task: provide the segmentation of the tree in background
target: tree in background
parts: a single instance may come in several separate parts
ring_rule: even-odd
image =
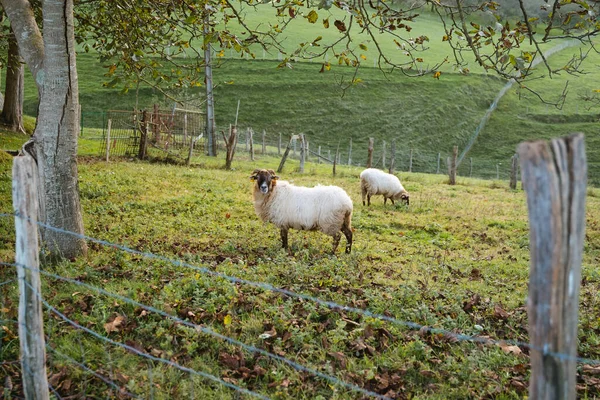
[[[7,37],[8,44],[7,49],[6,74],[4,99],[0,116],[0,124],[13,131],[18,132],[25,133],[23,122],[24,83],[24,65],[19,53],[19,47],[13,32],[11,31]]]
[[[0,0],[9,19],[23,58],[29,67],[38,88],[39,100],[37,123],[33,137],[23,147],[24,151],[33,156],[37,163],[40,180],[40,221],[52,226],[80,234],[84,232],[78,186],[77,159],[77,137],[79,130],[79,109],[72,0],[44,0],[41,7],[43,19],[43,36],[36,21],[33,5],[27,0]],[[51,230],[42,230],[44,242],[52,255],[67,258],[73,258],[87,253],[87,246],[84,240]]]

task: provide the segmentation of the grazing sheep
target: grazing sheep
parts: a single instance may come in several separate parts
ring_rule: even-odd
[[[352,235],[351,221],[353,206],[351,199],[342,188],[335,186],[317,186],[312,188],[296,186],[286,181],[279,181],[273,170],[256,169],[249,178],[256,182],[253,186],[253,198],[256,214],[264,221],[271,222],[278,227],[280,231],[283,248],[288,249],[288,232],[289,228],[301,230],[318,230],[333,237],[333,253],[335,253],[341,237],[340,231],[344,233],[347,240],[345,252],[350,254],[352,243]]]
[[[396,176],[374,168],[368,168],[361,172],[360,176],[361,184],[362,203],[365,205],[365,196],[367,196],[367,203],[370,207],[370,199],[372,195],[383,195],[384,199],[384,206],[389,198],[394,205],[394,200],[402,200],[409,206],[409,194],[404,188]]]

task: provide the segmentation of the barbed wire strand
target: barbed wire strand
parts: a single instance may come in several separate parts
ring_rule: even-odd
[[[0,283],[0,287],[11,283],[16,281],[16,279],[13,279]]]
[[[119,347],[145,358],[171,366],[185,372],[203,377],[242,393],[265,400],[270,400],[270,398],[258,393],[249,390],[223,380],[215,376],[202,371],[198,371],[181,365],[172,361],[154,356],[136,349],[136,348],[101,335],[90,329],[85,327],[70,319],[55,308],[42,298],[41,294],[27,282],[24,283],[33,291],[36,296],[44,305],[44,306],[69,324],[80,330],[84,331],[98,339]]]
[[[204,333],[225,341],[233,345],[239,346],[252,353],[258,353],[284,363],[299,371],[306,372],[326,380],[336,385],[342,386],[348,389],[360,392],[369,396],[378,398],[387,399],[386,397],[352,384],[342,381],[335,377],[323,373],[295,362],[286,358],[226,336],[219,333],[209,328],[195,324],[150,306],[138,302],[134,300],[73,279],[64,277],[45,271],[36,269],[19,264],[14,264],[15,267],[19,266],[45,275],[53,278],[71,283],[94,291],[157,314],[200,332]]]
[[[38,222],[38,225],[57,232],[63,233],[110,247],[116,248],[130,253],[170,263],[176,266],[189,268],[193,270],[224,279],[234,283],[238,283],[282,294],[296,298],[314,302],[333,310],[339,310],[356,313],[370,318],[377,319],[424,332],[443,335],[461,341],[467,341],[484,344],[503,345],[507,344],[520,346],[562,359],[567,359],[594,365],[600,365],[600,360],[596,360],[576,357],[566,354],[550,352],[545,348],[537,348],[531,344],[515,340],[499,340],[457,333],[440,328],[435,328],[408,321],[404,321],[381,314],[377,314],[367,310],[339,304],[334,302],[320,299],[313,296],[297,293],[262,282],[255,282],[231,276],[187,263],[151,253],[135,250],[122,245],[116,244],[59,228]],[[8,215],[28,219],[15,214]],[[0,213],[0,217],[8,214]]]

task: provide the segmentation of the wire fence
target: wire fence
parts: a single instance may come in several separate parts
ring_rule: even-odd
[[[153,111],[135,113],[131,111],[117,111],[82,113],[82,137],[100,142],[98,155],[137,157],[144,153],[158,159],[175,159],[185,163],[190,158],[208,154],[208,139],[205,133],[206,120],[203,112],[174,108],[169,111],[160,111],[155,107]],[[375,143],[372,158],[373,167],[388,170],[393,159],[395,172],[410,172],[448,175],[452,145],[440,150],[405,147],[401,145],[403,141],[401,136],[393,136]],[[258,159],[262,156],[281,157],[286,147],[290,145],[289,158],[299,160],[300,156],[299,139],[290,139],[296,135],[261,131],[254,131],[252,127],[239,126],[236,147],[236,157]],[[308,144],[307,161],[332,164],[337,155],[336,164],[363,167],[367,165],[368,153],[368,138],[347,138],[335,141],[306,137]],[[511,159],[489,159],[478,157],[470,157],[466,154],[457,165],[457,176],[494,180],[509,180],[511,175]],[[600,163],[588,163],[589,184],[596,186],[600,185]],[[215,133],[216,152],[226,153],[226,146],[222,130]],[[148,131],[148,141],[144,143],[141,139],[144,128]],[[92,126],[101,126],[101,130],[84,128],[84,121]],[[111,142],[108,149],[106,143],[108,133]]]
[[[365,317],[362,321],[374,320],[419,332],[442,336],[451,339],[449,343],[469,342],[484,345],[506,346],[510,345],[542,353],[545,356],[571,360],[589,365],[600,365],[600,360],[576,357],[566,354],[552,352],[545,348],[538,348],[528,343],[516,340],[497,340],[486,336],[468,335],[398,319],[392,316],[375,313],[367,309],[359,308],[321,299],[311,295],[299,293],[263,282],[252,281],[218,272],[207,268],[149,252],[139,251],[123,245],[79,234],[38,222],[39,227],[148,259],[160,261],[184,269],[216,279],[224,280],[236,285],[242,285],[280,294],[289,298],[313,303],[336,312],[349,312]],[[61,281],[76,287],[77,293],[84,291],[107,297],[131,306],[131,310],[152,313],[171,321],[174,325],[188,329],[191,334],[201,334],[216,341],[242,349],[248,353],[266,357],[279,364],[273,364],[274,369],[277,365],[285,365],[299,372],[311,375],[332,385],[365,396],[382,399],[387,399],[386,393],[380,393],[341,379],[325,372],[322,366],[307,366],[300,362],[269,351],[263,348],[248,344],[219,332],[205,325],[200,325],[150,305],[145,304],[132,298],[83,282],[81,277],[67,277],[31,266],[0,262],[5,267],[20,267],[40,273],[47,278],[46,287],[56,287],[56,281]],[[190,375],[198,377],[249,396],[265,399],[270,398],[250,388],[239,385],[226,378],[179,363],[162,354],[152,354],[128,342],[123,343],[97,332],[93,327],[103,325],[106,320],[88,321],[84,324],[78,322],[59,309],[60,305],[52,305],[49,298],[45,298],[34,288],[30,286],[48,312],[47,324],[53,324],[59,320],[61,327],[68,326],[91,337],[107,346],[113,346],[152,362],[164,365]],[[92,375],[105,384],[108,390],[113,390],[122,398],[152,398],[153,385],[149,384],[147,393],[139,385],[133,388],[115,378],[116,373],[106,373],[101,360],[93,359],[87,364],[57,350],[58,346],[47,345],[48,350],[77,368],[83,373]],[[69,392],[59,387],[52,387],[52,378],[49,386],[57,398],[61,398],[60,392]],[[0,218],[29,218],[13,214],[0,214]],[[17,281],[16,279],[11,279],[0,284],[4,289]],[[2,324],[17,324],[15,320],[2,320]],[[149,381],[152,382],[152,366],[148,370]],[[54,331],[52,336],[47,336],[52,340],[58,332]]]

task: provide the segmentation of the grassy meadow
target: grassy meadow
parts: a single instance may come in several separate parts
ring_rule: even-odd
[[[86,236],[162,257],[147,257],[91,241],[87,258],[45,264],[42,291],[49,304],[85,328],[149,354],[219,378],[274,399],[361,399],[365,396],[261,355],[253,354],[173,320],[89,288],[55,278],[67,277],[155,308],[184,320],[388,397],[402,399],[524,398],[529,380],[529,350],[526,346],[479,344],[342,311],[204,274],[199,268],[359,308],[415,324],[495,340],[528,342],[526,304],[529,264],[529,233],[524,191],[508,189],[507,181],[467,179],[464,163],[456,186],[448,186],[445,175],[406,173],[408,149],[429,160],[450,154],[453,145],[464,148],[505,82],[470,65],[471,74],[463,77],[446,64],[440,77],[411,78],[373,68],[373,44],[365,39],[367,60],[358,72],[359,83],[347,85],[355,70],[338,65],[320,74],[321,62],[292,62],[292,68],[276,69],[278,54],[255,50],[256,60],[241,59],[227,51],[215,71],[216,118],[219,129],[232,123],[240,100],[239,125],[272,135],[306,133],[314,151],[317,146],[334,151],[339,144],[344,161],[351,138],[355,162],[365,161],[368,137],[374,137],[378,152],[383,141],[397,140],[399,178],[411,195],[411,207],[384,205],[381,197],[374,197],[371,207],[362,207],[358,176],[362,167],[338,165],[335,178],[330,166],[308,162],[304,174],[298,173],[298,160],[290,159],[280,176],[299,185],[333,184],[343,187],[354,201],[354,244],[352,255],[343,254],[344,237],[336,255],[330,255],[331,239],[321,233],[290,231],[290,253],[281,249],[278,229],[262,223],[253,211],[249,174],[256,168],[277,168],[280,159],[258,154],[253,162],[239,149],[231,171],[223,170],[224,158],[194,157],[191,166],[116,158],[107,163],[100,159],[99,136],[106,110],[132,110],[136,93],[103,86],[105,68],[92,53],[80,53],[77,58],[84,133],[79,142],[79,185]],[[80,331],[49,310],[45,314],[50,382],[60,397],[113,398],[139,397],[161,399],[189,398],[218,399],[248,398],[209,380],[140,357]],[[559,75],[530,82],[531,88],[546,98],[554,98],[568,82],[569,93],[563,110],[547,106],[525,88],[512,87],[499,103],[467,157],[472,157],[482,176],[494,177],[496,163],[507,163],[522,140],[562,136],[574,132],[585,132],[591,183],[600,184],[598,112],[580,99],[599,86],[598,55],[590,55],[584,76]],[[581,282],[578,355],[600,360],[600,268],[600,188],[588,188],[587,227]],[[21,396],[17,324],[18,291],[13,267],[0,268],[0,376],[11,377],[13,387],[4,389],[5,398]],[[413,33],[430,35],[428,63],[445,58],[448,52],[441,42],[442,29],[432,16],[424,15],[413,24]],[[600,398],[600,384],[594,367],[581,362],[578,366],[578,398]],[[11,156],[0,151],[0,213],[11,213]],[[14,223],[11,217],[0,217],[0,262],[14,262]],[[291,23],[284,42],[291,52],[296,40],[313,40],[316,32],[304,19]],[[139,108],[151,108],[155,102],[168,110],[174,105],[153,88],[140,87]],[[31,132],[38,101],[31,81],[26,82],[27,129]],[[23,136],[0,132],[0,150],[17,150],[27,138]],[[176,93],[186,99],[186,107],[199,108],[203,88]],[[578,48],[572,47],[549,58],[552,63],[568,60]],[[244,11],[249,23],[259,25],[265,16],[250,9]],[[341,16],[320,10],[319,20],[337,18]],[[335,31],[328,30],[323,40],[335,40]],[[84,363],[95,375],[74,364]],[[113,381],[119,389],[107,386],[105,380]],[[391,52],[398,50],[388,43],[383,46]],[[163,258],[196,266],[186,267]]]
[[[344,238],[336,256],[330,255],[331,239],[321,233],[290,231],[290,253],[281,249],[277,228],[261,223],[252,210],[250,174],[255,167],[276,168],[279,159],[259,156],[254,163],[241,155],[230,172],[221,169],[224,160],[198,156],[191,167],[119,160],[108,163],[83,155],[79,164],[80,187],[86,235],[242,279],[267,283],[281,288],[454,333],[527,343],[528,226],[524,192],[509,190],[505,182],[458,178],[457,186],[448,186],[443,175],[399,173],[411,197],[411,207],[383,205],[382,198],[376,196],[370,208],[362,206],[358,178],[361,168],[340,166],[334,178],[329,166],[307,163],[305,174],[298,174],[296,160],[289,160],[281,176],[299,185],[334,184],[343,187],[354,201],[354,245],[352,255],[342,254]],[[209,276],[196,270],[91,242],[87,258],[43,266],[46,272],[73,279],[134,300],[380,394],[395,398],[443,399],[450,398],[520,398],[527,394],[529,361],[527,347],[475,344],[346,312],[333,311],[313,303]],[[295,370],[282,363],[250,353],[164,317],[87,288],[45,276],[42,291],[48,302],[80,325],[136,349],[218,377],[271,398],[318,399],[358,399],[363,395]],[[90,398],[120,397],[98,378],[73,365],[72,358],[132,394],[146,398],[241,398],[235,392],[196,376],[141,358],[75,329],[54,314],[47,312],[48,365],[51,382],[61,397],[76,394]],[[600,333],[597,292],[600,288],[600,190],[590,188],[588,194],[587,229],[582,277],[579,338],[579,356],[600,359]],[[17,290],[15,283],[2,285],[2,360],[18,360],[18,348],[16,320]],[[0,261],[12,262],[14,239],[12,218],[1,217],[0,226]],[[578,396],[591,399],[600,395],[600,386],[586,365],[578,365]],[[0,158],[0,212],[10,213],[10,157]],[[13,395],[19,392],[18,365],[2,364],[3,372],[15,382]],[[13,268],[2,268],[0,282],[16,278]]]

